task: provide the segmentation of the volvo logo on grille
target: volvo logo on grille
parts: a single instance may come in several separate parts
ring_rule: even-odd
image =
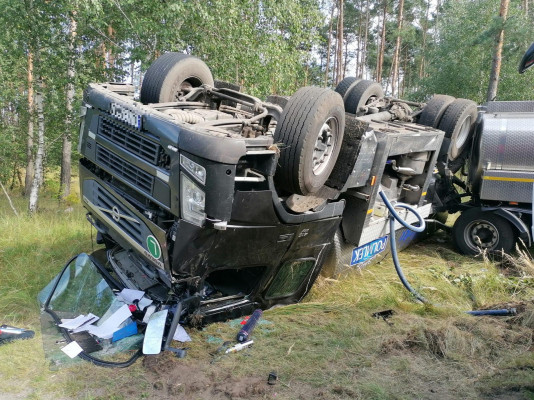
[[[122,214],[121,213],[118,207],[119,206],[113,206],[112,209],[108,209],[103,207],[99,207],[95,205],[95,207],[99,209],[101,211],[110,215],[115,222],[119,222],[122,218],[123,219],[140,224],[140,222],[136,219],[132,217]]]
[[[116,221],[118,222],[120,220],[121,216],[120,212],[117,206],[113,206],[112,211],[112,218]]]

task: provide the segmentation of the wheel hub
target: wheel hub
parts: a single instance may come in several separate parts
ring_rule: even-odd
[[[336,122],[335,118],[329,118],[322,126],[319,131],[316,141],[313,154],[313,171],[314,175],[320,175],[325,169],[328,164],[335,146],[336,138],[332,133],[334,127],[337,122]]]
[[[469,115],[463,122],[456,140],[456,146],[459,150],[463,146],[469,135],[470,130],[471,126],[471,118]]]
[[[466,243],[471,247],[475,249],[492,249],[496,246],[499,241],[499,233],[496,227],[492,224],[487,221],[482,220],[478,220],[473,222],[466,228]]]

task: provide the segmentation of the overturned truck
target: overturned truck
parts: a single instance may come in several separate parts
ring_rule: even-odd
[[[464,165],[478,113],[475,102],[436,95],[427,104],[409,102],[385,96],[378,83],[346,77],[334,90],[313,87],[300,88],[292,97],[270,96],[264,101],[241,92],[238,86],[214,80],[207,64],[192,56],[168,52],[155,61],[146,73],[137,102],[131,85],[112,83],[90,85],[85,92],[79,142],[81,195],[88,219],[98,232],[96,241],[106,247],[83,259],[92,264],[115,292],[126,288],[143,291],[156,310],[166,310],[167,348],[178,322],[199,325],[252,313],[253,309],[297,302],[307,294],[320,272],[333,276],[347,266],[362,266],[388,251],[388,241],[395,240],[401,250],[413,240],[416,234],[407,228],[434,213],[462,204],[453,177]],[[398,222],[390,225],[391,203],[407,204]],[[44,303],[46,309],[67,285],[55,284]],[[145,308],[138,310],[136,322],[142,332],[148,321]]]
[[[263,101],[240,92],[227,84],[213,81],[207,66],[197,58],[169,52],[156,61],[145,74],[139,103],[123,93],[132,90],[124,85],[90,85],[85,94],[85,114],[80,143],[80,180],[83,202],[88,211],[88,217],[99,233],[97,239],[106,245],[108,265],[126,286],[140,288],[153,296],[160,291],[162,301],[171,291],[177,299],[188,298],[190,317],[207,322],[248,313],[257,308],[299,301],[309,290],[331,252],[332,242],[341,241],[360,247],[377,240],[387,241],[386,212],[377,200],[379,187],[386,191],[389,199],[413,204],[426,218],[432,210],[426,196],[442,141],[443,131],[410,122],[363,120],[346,111],[342,95],[331,90],[312,87],[302,88],[289,99],[275,96]],[[367,261],[375,251],[376,246],[361,252],[360,261]],[[411,110],[403,109],[407,117]]]

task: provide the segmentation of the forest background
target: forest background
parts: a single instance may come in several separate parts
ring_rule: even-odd
[[[517,67],[522,55],[534,39],[534,5],[531,0],[235,0],[19,0],[0,0],[2,34],[0,38],[0,186],[6,196],[10,192],[19,192],[28,197],[28,209],[31,214],[37,210],[38,192],[46,185],[53,185],[59,200],[71,199],[71,165],[79,156],[76,151],[80,108],[83,90],[89,82],[120,81],[139,85],[146,70],[153,60],[166,51],[184,52],[201,58],[209,65],[215,78],[242,85],[247,92],[262,97],[272,94],[290,95],[304,85],[333,87],[346,76],[356,76],[381,82],[389,95],[423,101],[436,92],[483,102],[488,99],[523,100],[532,98],[532,75],[518,75]],[[57,183],[43,178],[51,171],[59,171]]]

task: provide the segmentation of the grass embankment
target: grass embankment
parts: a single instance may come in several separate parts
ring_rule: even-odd
[[[456,255],[447,243],[447,236],[442,234],[413,246],[400,255],[409,281],[438,307],[417,305],[398,280],[389,258],[360,272],[356,271],[336,281],[320,279],[303,303],[274,309],[264,313],[265,322],[257,327],[253,336],[255,347],[236,354],[215,358],[211,355],[223,340],[233,340],[238,328],[232,323],[213,324],[201,331],[190,330],[193,341],[186,359],[176,359],[169,353],[142,359],[128,369],[112,370],[93,366],[84,362],[55,371],[49,370],[41,344],[38,306],[35,297],[72,255],[92,249],[90,227],[79,204],[67,211],[67,206],[48,198],[42,200],[40,213],[32,218],[14,216],[4,199],[0,200],[0,294],[0,322],[36,330],[36,338],[0,346],[0,398],[60,399],[67,398],[94,399],[166,398],[203,399],[273,398],[284,399],[383,399],[534,398],[534,286],[532,265],[526,257],[508,264],[505,270],[491,262]],[[507,318],[473,317],[465,315],[464,310],[506,304],[518,305],[519,316]],[[396,312],[388,322],[372,318],[371,313],[391,308]],[[266,386],[266,378],[270,371],[277,371],[279,382],[276,386]],[[24,209],[23,199],[14,198],[19,211]]]

